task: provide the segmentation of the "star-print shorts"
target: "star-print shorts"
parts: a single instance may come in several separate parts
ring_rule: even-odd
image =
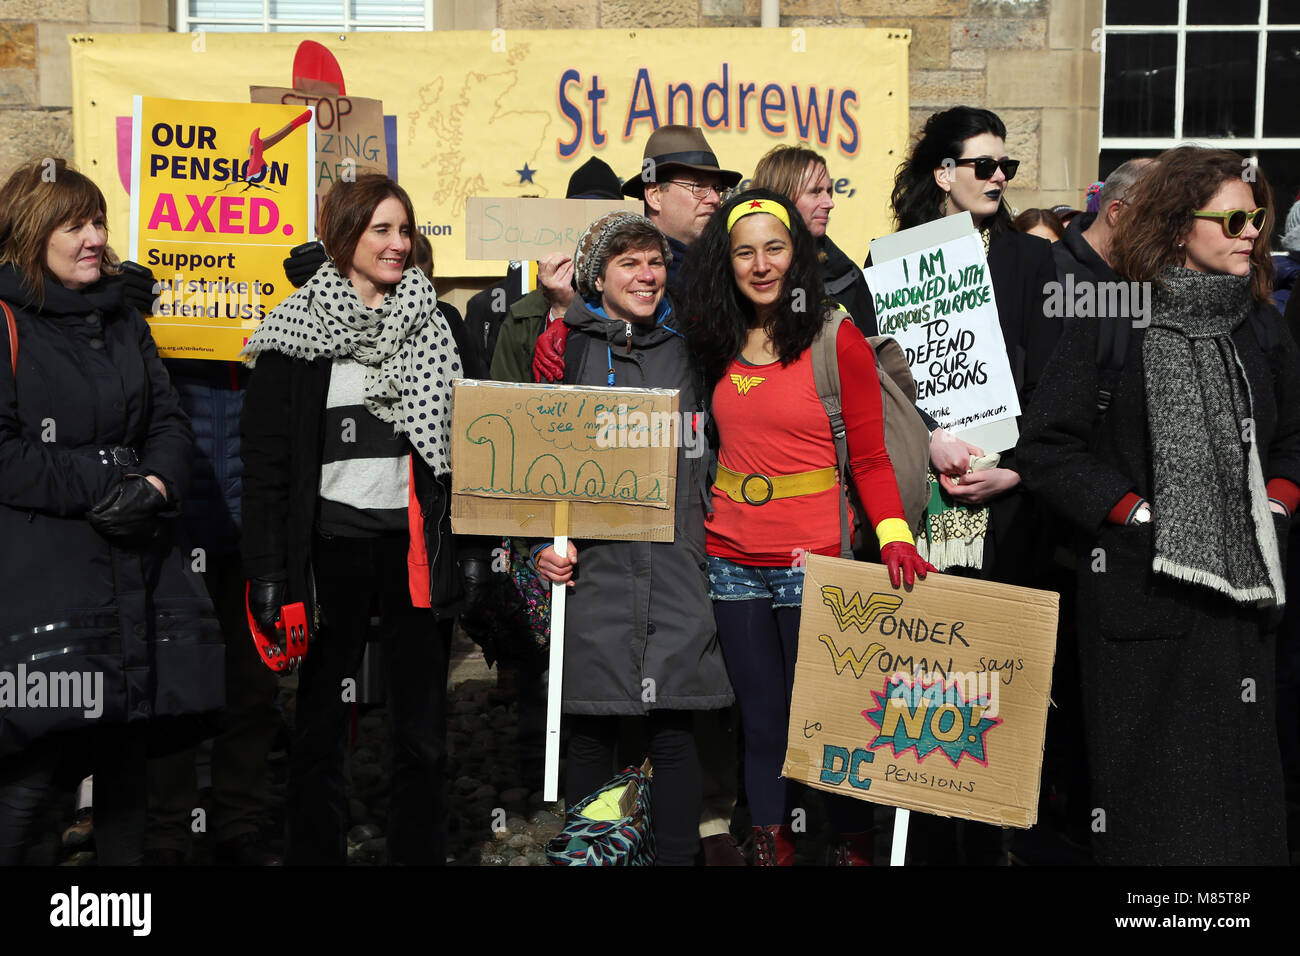
[[[709,595],[712,600],[727,601],[771,599],[774,608],[797,607],[802,603],[804,567],[764,567],[744,566],[723,558],[708,556]]]

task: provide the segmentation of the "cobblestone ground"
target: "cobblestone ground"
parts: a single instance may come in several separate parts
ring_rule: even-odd
[[[477,648],[459,634],[453,646],[448,713],[448,864],[467,866],[545,866],[545,842],[559,833],[563,820],[563,805],[544,802],[539,779],[522,778],[516,734],[517,705],[497,689],[497,673],[487,667]],[[378,704],[362,706],[348,763],[351,828],[348,835],[348,864],[362,866],[384,864],[391,750],[386,708]],[[75,790],[69,789],[44,811],[42,835],[26,856],[29,865],[92,865],[95,860],[93,842],[64,844],[60,837],[72,821]],[[1042,827],[1011,838],[1012,863],[1087,863],[1087,851],[1066,845]],[[265,828],[268,848],[282,853],[283,805],[287,775],[286,732],[268,758],[270,806]],[[796,865],[825,864],[831,835],[816,795],[805,797],[804,831],[796,837]],[[875,863],[888,863],[893,810],[878,807]],[[195,836],[186,863],[199,866],[213,862],[210,843],[203,835]],[[743,805],[737,808],[732,827],[748,857],[749,811]],[[292,680],[281,694],[287,717],[292,717]],[[200,806],[208,808],[211,789],[200,789]],[[206,775],[200,758],[200,786]]]

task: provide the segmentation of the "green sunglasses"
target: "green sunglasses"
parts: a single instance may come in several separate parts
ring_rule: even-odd
[[[1267,214],[1266,208],[1260,207],[1253,210],[1239,209],[1233,209],[1220,211],[1202,210],[1195,210],[1193,214],[1194,218],[1215,219],[1219,221],[1225,235],[1230,238],[1235,238],[1241,235],[1248,223],[1252,224],[1257,230],[1262,231]]]

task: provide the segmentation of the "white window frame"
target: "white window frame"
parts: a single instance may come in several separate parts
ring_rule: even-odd
[[[1139,24],[1109,25],[1103,12],[1103,36],[1098,128],[1099,150],[1164,150],[1188,141],[1183,135],[1185,55],[1186,38],[1189,33],[1257,32],[1258,37],[1254,135],[1247,137],[1195,137],[1196,144],[1233,149],[1258,159],[1257,150],[1300,149],[1300,137],[1267,137],[1263,135],[1264,111],[1264,86],[1268,32],[1275,30],[1300,32],[1300,24],[1272,24],[1267,21],[1269,0],[1260,0],[1260,13],[1258,22],[1245,24],[1186,25],[1187,0],[1178,0],[1178,23],[1169,25]],[[1174,135],[1170,137],[1124,137],[1104,135],[1106,56],[1106,37],[1121,34],[1176,34],[1176,50],[1174,100]]]
[[[311,28],[324,28],[328,33],[337,30],[351,32],[361,28],[367,31],[380,31],[386,29],[408,31],[413,29],[410,24],[402,23],[383,24],[370,22],[359,24],[351,18],[352,0],[344,0],[344,15],[341,21],[324,16],[318,21],[273,18],[270,14],[270,0],[262,0],[262,16],[257,19],[206,17],[195,19],[189,16],[189,0],[175,0],[177,33],[189,33],[192,28],[191,24],[197,22],[218,27],[229,25],[243,26],[250,25],[260,26],[264,32],[271,32],[271,26],[302,26],[305,32],[320,32]],[[423,30],[431,32],[434,28],[434,0],[423,0],[424,10]]]

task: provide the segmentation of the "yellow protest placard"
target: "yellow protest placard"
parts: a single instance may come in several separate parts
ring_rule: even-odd
[[[162,356],[234,360],[261,319],[293,290],[284,276],[282,263],[291,248],[315,235],[312,197],[313,142],[310,110],[283,106],[190,101],[135,97],[131,169],[130,258],[150,268],[159,282],[151,328]]]
[[[381,100],[396,155],[397,178],[412,196],[420,230],[430,237],[439,276],[500,276],[504,263],[466,259],[465,204],[473,196],[563,198],[571,173],[594,155],[607,162],[623,181],[641,174],[644,143],[655,129],[668,123],[700,126],[721,166],[751,176],[758,159],[777,143],[804,144],[826,157],[836,205],[828,234],[853,261],[865,261],[869,240],[892,231],[888,200],[894,172],[905,155],[908,135],[908,29],[832,28],[761,29],[463,31],[327,34],[102,34],[74,39],[71,47],[76,161],[105,190],[111,222],[126,214],[126,187],[116,178],[119,119],[129,117],[132,95],[247,101],[250,86],[290,87],[295,51],[303,40],[320,41],[336,57],[349,96]],[[350,120],[338,132],[357,146]]]
[[[934,572],[910,590],[894,589],[884,566],[811,555],[806,565],[795,680],[783,775],[825,791],[902,808],[1020,828],[1032,826],[1036,819],[1045,726],[1054,657],[1059,595]]]

